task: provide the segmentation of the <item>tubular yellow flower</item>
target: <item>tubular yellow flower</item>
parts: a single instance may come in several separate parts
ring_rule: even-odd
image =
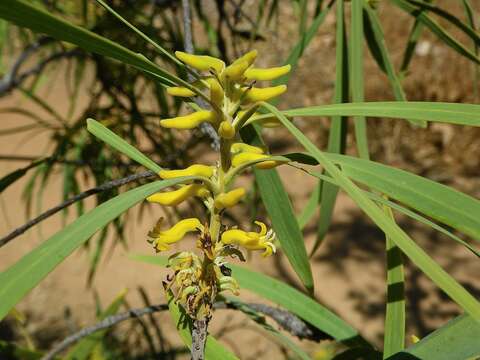
[[[175,206],[186,200],[188,198],[194,196],[202,197],[206,197],[209,193],[205,186],[200,184],[189,184],[191,185],[186,185],[177,190],[166,192],[157,193],[147,197],[147,201],[151,202],[158,203],[165,206]]]
[[[218,134],[223,138],[228,139],[232,139],[235,135],[235,130],[233,126],[227,121],[223,121],[220,125],[218,130]]]
[[[246,60],[240,60],[242,61],[235,62],[225,68],[224,73],[223,71],[222,76],[231,81],[238,81],[243,79],[244,75],[245,72],[250,65]]]
[[[163,251],[168,249],[170,244],[180,241],[188,232],[199,231],[203,231],[204,227],[197,218],[188,218],[180,221],[173,226],[167,230],[160,230],[161,224],[161,219],[157,224],[153,230],[147,235],[152,238],[154,246],[157,251]]]
[[[255,80],[264,81],[273,80],[282,76],[290,72],[291,66],[289,65],[284,65],[286,66],[268,68],[264,69],[256,68],[250,68],[245,71],[245,75],[246,79],[251,80]]]
[[[180,51],[176,51],[175,54],[177,58],[186,64],[198,70],[203,71],[208,71],[213,68],[219,75],[225,67],[225,63],[221,60],[214,57],[201,55],[194,55],[190,54]]]
[[[280,85],[278,86],[262,88],[251,88],[246,90],[245,97],[245,101],[249,102],[267,101],[280,95],[284,93],[287,89],[286,85]]]
[[[195,96],[195,92],[185,87],[168,87],[166,90],[168,94],[172,96],[183,97],[190,97]]]
[[[266,224],[259,221],[254,221],[260,228],[260,232],[248,232],[238,229],[233,229],[223,232],[221,236],[221,241],[225,244],[239,245],[249,250],[265,250],[262,254],[263,258],[269,256],[276,252],[276,248],[272,241],[275,239],[275,235],[272,229],[267,232]]]
[[[222,193],[217,196],[216,197],[214,203],[215,207],[220,210],[224,208],[229,208],[235,206],[244,197],[246,192],[244,188],[242,187],[235,189],[230,191],[226,193]]]
[[[213,168],[214,167],[200,164],[194,164],[184,169],[174,170],[162,170],[157,174],[163,179],[170,179],[185,176],[200,176],[204,177],[209,178],[213,175]]]
[[[270,169],[283,164],[285,162],[274,160],[268,160],[271,156],[264,154],[260,154],[247,152],[243,152],[233,156],[232,161],[232,166],[237,167],[246,163],[257,160],[265,159],[264,161],[256,163],[254,166],[259,169]]]
[[[243,143],[233,143],[231,147],[231,152],[235,154],[237,153],[246,152],[259,154],[263,154],[265,152],[262,148]]]
[[[169,119],[164,119],[160,121],[160,125],[165,128],[184,129],[192,129],[198,126],[200,123],[205,122],[214,123],[216,119],[215,113],[213,111],[203,110],[202,111],[198,111],[191,114],[185,116],[181,116]]]
[[[219,83],[215,78],[212,77],[205,80],[208,84],[210,89],[210,97],[211,101],[221,107],[222,104],[224,99],[224,92],[222,87]]]
[[[239,58],[235,60],[232,64],[235,64],[240,62],[245,61],[247,62],[249,66],[253,64],[256,59],[258,53],[257,50],[251,50]]]

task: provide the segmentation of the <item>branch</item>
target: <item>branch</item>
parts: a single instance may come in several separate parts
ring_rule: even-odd
[[[0,248],[16,237],[22,234],[28,229],[51,216],[74,203],[81,200],[98,193],[127,184],[134,181],[151,177],[157,175],[152,171],[148,171],[132,175],[122,178],[113,180],[96,187],[87,190],[65,201],[41,214],[37,217],[20,226],[4,237],[0,239]]]
[[[168,304],[162,304],[158,305],[153,305],[142,308],[132,309],[126,312],[110,316],[95,324],[84,328],[66,338],[44,355],[40,360],[52,360],[61,352],[74,343],[98,331],[110,328],[124,321],[135,318],[139,318],[146,315],[168,310]],[[243,307],[247,307],[253,310],[268,316],[289,333],[302,339],[318,340],[314,330],[306,323],[295,315],[285,310],[258,303],[242,303]],[[241,310],[239,306],[235,303],[227,300],[226,302],[216,302],[213,309],[230,309]],[[262,320],[253,318],[255,321],[259,322]],[[194,345],[192,338],[192,350]],[[200,323],[196,326],[202,326]]]
[[[40,359],[43,360],[52,360],[61,352],[67,348],[72,344],[87,336],[100,330],[107,329],[123,321],[134,318],[138,318],[145,315],[167,310],[169,305],[163,304],[159,305],[154,305],[143,308],[130,310],[124,313],[119,314],[107,317],[98,323],[88,327],[86,327],[66,338],[52,349]]]

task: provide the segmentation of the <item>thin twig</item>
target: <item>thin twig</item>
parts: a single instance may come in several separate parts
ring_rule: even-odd
[[[46,354],[40,360],[52,360],[56,356],[74,343],[98,331],[110,328],[124,321],[135,318],[139,318],[146,315],[168,310],[168,304],[163,304],[159,305],[153,305],[142,308],[132,309],[126,312],[110,316],[95,324],[84,328],[66,338],[54,347]],[[272,307],[268,305],[255,303],[242,303],[242,305],[250,308],[253,310],[268,316],[289,333],[302,339],[319,340],[315,333],[309,325],[295,315],[283,309]],[[234,303],[228,301],[224,302],[216,302],[213,309],[239,309]],[[203,324],[197,324],[197,326],[203,326]],[[260,321],[259,319],[254,321]]]
[[[129,319],[141,317],[145,315],[167,310],[169,305],[165,304],[160,305],[154,305],[138,309],[132,309],[126,312],[108,317],[98,323],[88,327],[86,327],[75,333],[69,336],[57,345],[41,358],[41,360],[52,360],[61,352],[67,348],[72,344],[87,336],[100,330],[107,329],[119,323]]]
[[[132,175],[119,179],[112,180],[101,185],[87,190],[77,195],[48,210],[37,217],[20,226],[4,237],[0,239],[0,248],[16,237],[22,234],[28,229],[49,217],[74,203],[81,200],[98,193],[127,184],[134,181],[151,177],[157,175],[152,171],[148,171]]]

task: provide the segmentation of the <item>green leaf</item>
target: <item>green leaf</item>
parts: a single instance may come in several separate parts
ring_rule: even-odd
[[[386,359],[388,356],[404,349],[405,345],[405,294],[403,261],[401,251],[387,234],[386,239],[387,279],[387,299],[385,319],[384,346],[383,358]],[[394,221],[394,216],[389,206],[383,205],[384,211],[387,216]]]
[[[371,200],[322,152],[276,108],[267,103],[262,103],[264,107],[277,117],[289,131],[298,141],[324,168],[337,183],[378,226],[386,235],[390,237],[401,250],[429,277],[448,295],[476,320],[480,322],[480,305],[476,299],[468,292],[446,272],[432,259],[394,222],[386,216],[378,206]]]
[[[344,13],[344,2],[342,0],[337,2],[337,12],[336,16],[337,20],[336,29],[336,77],[335,84],[334,103],[343,103],[348,102],[349,92],[348,46],[346,36]],[[324,183],[320,182],[318,186],[320,190],[320,197],[316,196],[320,202],[320,215],[317,232],[317,237],[311,253],[312,256],[321,244],[330,226],[332,220],[333,212],[338,192],[338,187],[330,183]],[[345,150],[345,146],[347,134],[347,118],[339,116],[334,116],[331,121],[327,151],[331,153],[343,153]]]
[[[174,302],[172,294],[169,294],[168,303],[170,313],[182,340],[187,347],[191,348],[192,343],[191,334],[192,322],[190,318],[179,305]],[[205,360],[239,360],[236,356],[226,349],[212,336],[208,334],[205,346]]]
[[[416,47],[419,39],[423,31],[424,27],[423,23],[418,19],[418,14],[416,14],[414,23],[408,37],[407,44],[405,48],[402,63],[400,67],[400,73],[402,78],[408,70],[411,61],[415,52]]]
[[[88,30],[72,24],[67,21],[52,15],[45,11],[23,0],[2,0],[0,3],[0,17],[17,25],[23,27],[30,29],[35,32],[44,33],[62,41],[70,42],[88,51],[100,54],[120,61],[133,66],[155,76],[162,83],[168,85],[176,84],[183,81],[164,70],[154,63],[147,59],[142,54],[137,54],[126,48],[110,40],[100,36]]]
[[[396,354],[388,358],[388,360],[402,360],[425,359],[445,360],[460,359],[476,359],[480,354],[480,324],[467,314],[464,314],[450,321],[446,324],[404,351]]]
[[[365,19],[366,21],[366,37],[371,49],[377,49],[379,55],[381,59],[381,64],[383,64],[395,97],[396,101],[407,101],[407,99],[399,79],[395,70],[386,46],[383,31],[376,10],[372,9],[367,3],[365,6],[365,11],[367,15]],[[410,120],[408,119],[412,124],[420,126],[425,128],[427,125],[427,121],[415,120]]]
[[[29,170],[38,166],[42,164],[49,159],[44,158],[33,161],[32,163],[25,167],[15,170],[0,178],[0,193],[2,193],[7,188],[15,182],[24,176],[28,171]]]
[[[447,45],[463,56],[467,58],[477,64],[480,64],[480,58],[478,57],[463,45],[454,38],[442,27],[425,12],[419,12],[418,8],[412,5],[406,0],[391,0],[396,6],[408,13],[416,17],[420,21],[427,27],[442,41]]]
[[[364,0],[356,0],[351,2],[351,39],[349,43],[350,49],[349,60],[351,65],[350,76],[350,83],[353,102],[364,102],[364,49],[363,44],[364,38],[363,15],[363,10]],[[353,119],[355,131],[356,148],[360,157],[367,159],[369,158],[367,131],[367,125],[365,117],[361,115],[355,115]]]
[[[362,103],[335,104],[315,106],[286,110],[281,112],[287,116],[312,117],[323,116],[365,116],[385,118],[407,118],[415,120],[422,120],[472,126],[480,126],[480,105],[452,103],[430,102],[366,102]],[[254,119],[258,119],[269,115],[262,115]]]
[[[306,225],[314,214],[320,199],[321,183],[316,185],[311,194],[308,200],[306,205],[303,209],[301,213],[297,217],[297,221],[300,229],[303,230]]]
[[[100,205],[91,211],[85,214],[69,225],[45,241],[39,246],[24,256],[13,265],[0,274],[0,318],[1,320],[15,304],[19,301],[58,265],[77,248],[83,244],[95,233],[125,211],[150,195],[166,187],[190,180],[196,177],[184,177],[170,180],[158,181],[141,186],[118,196]]]
[[[359,335],[357,331],[332,312],[314,300],[299,291],[284,283],[273,278],[237,265],[230,264],[228,265],[232,270],[232,276],[238,281],[241,288],[247,289],[281,306],[314,326],[318,329],[328,334],[338,341],[344,342],[353,346],[369,346],[367,342]],[[132,255],[129,257],[135,260],[161,266],[166,266],[167,262],[167,257],[146,255]]]
[[[162,169],[160,166],[143,154],[136,148],[125,141],[109,129],[93,119],[87,119],[87,130],[94,135],[118,151],[124,154],[133,160],[141,164],[147,168],[157,173]]]
[[[89,359],[96,346],[100,344],[108,329],[103,329],[92,334],[84,338],[77,343],[68,353],[65,358],[65,360],[85,360]],[[122,291],[114,300],[108,307],[105,311],[102,312],[98,318],[99,321],[104,320],[106,317],[111,316],[117,313],[121,305],[123,304],[126,293],[126,291]]]
[[[285,254],[293,268],[306,288],[313,293],[314,283],[302,233],[296,220],[290,200],[286,191],[283,186],[280,177],[275,169],[265,170],[254,169],[255,179],[259,187],[259,191],[275,232]],[[258,146],[263,144],[258,132],[252,127],[244,127],[241,133],[243,139],[252,144]]]

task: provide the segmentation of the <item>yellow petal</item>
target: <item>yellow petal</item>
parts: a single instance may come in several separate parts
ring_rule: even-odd
[[[291,66],[286,64],[285,66],[269,68],[264,69],[256,68],[251,68],[245,71],[245,75],[246,79],[250,80],[254,80],[265,81],[272,80],[280,77],[290,72]]]
[[[244,61],[246,61],[250,67],[253,63],[256,59],[258,53],[257,50],[251,50],[233,62],[232,64],[234,64]]]
[[[226,193],[222,193],[216,196],[214,203],[215,207],[220,210],[220,209],[233,207],[234,206],[244,197],[246,192],[244,188],[242,187],[235,189],[230,191]]]
[[[177,190],[166,192],[157,193],[147,197],[147,201],[161,204],[167,206],[175,206],[179,204],[188,198],[193,196],[197,196],[204,197],[208,191],[204,185],[198,184],[189,184],[191,185],[186,185]]]
[[[227,244],[234,244],[241,245],[241,244],[246,242],[250,239],[248,235],[245,231],[237,229],[233,229],[225,231],[221,234],[221,239],[222,243]]]
[[[185,87],[168,87],[166,90],[168,94],[172,96],[183,97],[190,97],[195,96],[195,92]]]
[[[162,179],[170,179],[185,176],[200,176],[204,177],[209,178],[213,175],[213,167],[205,165],[198,164],[194,164],[184,169],[176,170],[163,170],[158,173]]]
[[[247,69],[250,65],[246,60],[240,60],[242,61],[235,62],[225,68],[224,73],[223,71],[222,76],[229,80],[234,81],[238,81],[242,79],[243,79],[244,74]]]
[[[203,122],[208,122],[213,123],[216,119],[215,113],[213,111],[203,110],[202,111],[198,111],[191,114],[185,116],[181,116],[169,119],[164,119],[160,121],[160,125],[165,128],[184,129],[192,129],[196,127]]]
[[[231,147],[231,152],[234,153],[246,152],[259,154],[263,154],[264,152],[262,148],[243,143],[233,143]]]
[[[218,131],[219,135],[223,138],[228,139],[232,139],[235,135],[235,130],[233,126],[231,125],[229,121],[223,121],[220,125]]]
[[[222,104],[224,99],[224,92],[222,87],[216,79],[212,77],[212,78],[205,79],[208,84],[210,89],[210,97],[211,101],[218,105],[220,108]]]
[[[262,88],[251,88],[246,90],[245,97],[245,101],[249,102],[267,101],[280,95],[284,93],[287,89],[286,85],[280,85],[278,86]]]
[[[177,58],[186,64],[198,70],[203,71],[208,71],[213,68],[217,73],[221,73],[225,66],[225,63],[221,60],[217,58],[209,56],[189,54],[181,51],[176,51],[175,54]]]
[[[196,231],[203,230],[203,226],[197,218],[188,218],[180,221],[173,226],[169,230],[161,231],[158,237],[160,241],[169,244],[176,242],[180,240],[184,237],[186,233]]]
[[[265,161],[259,162],[254,165],[257,169],[270,169],[280,165],[285,162],[273,160],[266,160],[271,157],[269,155],[253,153],[243,152],[233,156],[232,161],[232,166],[237,167],[246,163],[257,160],[265,159]]]

